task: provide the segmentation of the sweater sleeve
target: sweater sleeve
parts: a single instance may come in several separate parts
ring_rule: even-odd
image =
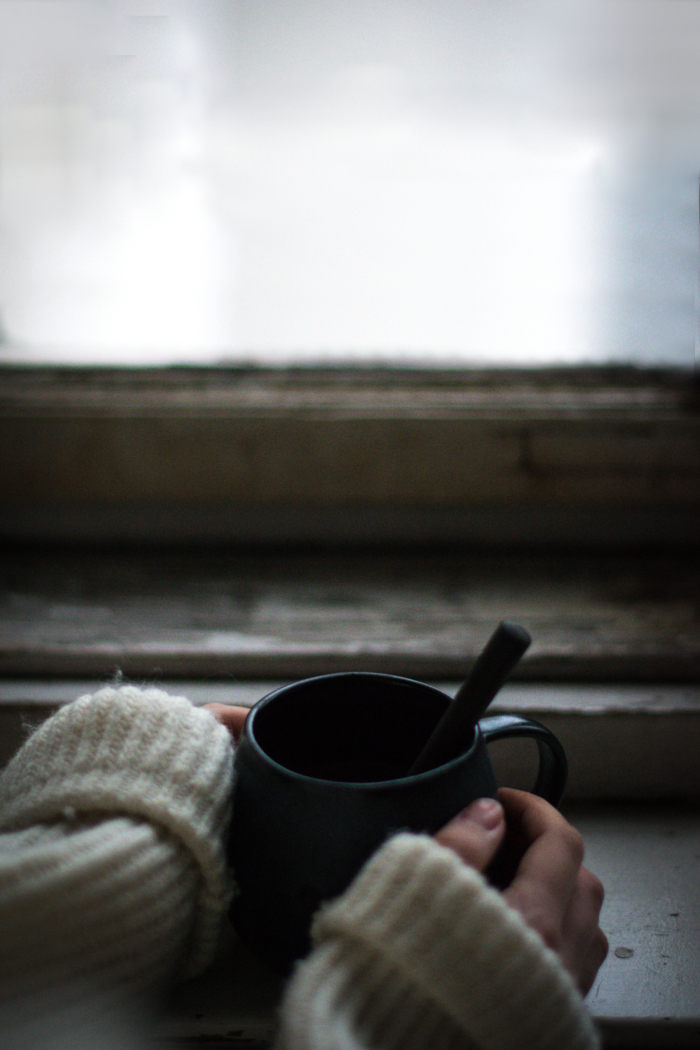
[[[233,774],[229,733],[209,713],[159,689],[108,688],[67,705],[37,730],[0,775],[0,998],[11,999],[86,981],[130,994],[157,990],[174,978],[194,975],[210,961],[230,895],[224,847]]]
[[[208,713],[158,690],[107,689],[66,706],[33,735],[0,776],[0,1000],[12,1001],[81,982],[127,993],[154,991],[175,977],[198,973],[209,961],[230,896],[224,849],[232,781],[232,751],[228,734]],[[315,949],[293,976],[283,1002],[278,1050],[429,1050],[596,1050],[595,1029],[576,990],[554,955],[480,876],[427,836],[397,835],[370,860],[346,894],[321,911],[314,924]]]
[[[597,1032],[579,993],[555,955],[478,873],[463,864],[456,855],[425,836],[402,834],[392,839],[371,859],[346,893],[319,913],[313,927],[314,952],[297,967],[283,1002],[277,1050],[435,1050],[589,1050],[599,1047]]]

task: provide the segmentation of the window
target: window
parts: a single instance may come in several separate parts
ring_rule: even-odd
[[[694,598],[700,504],[697,393],[692,377],[692,294],[696,271],[696,175],[692,153],[695,2],[352,4],[219,3],[121,6],[0,0],[2,64],[2,305],[7,333],[0,387],[0,538],[32,549],[6,561],[4,674],[15,676],[104,676],[120,663],[134,676],[289,675],[362,661],[424,676],[457,677],[467,598],[452,602],[450,549],[490,571],[476,599],[477,642],[500,615],[526,615],[535,579],[540,609],[552,602],[549,660],[530,673],[568,681],[696,681],[699,649]],[[237,613],[216,590],[212,543],[242,551],[241,608],[263,607],[263,620]],[[307,586],[307,599],[290,647],[270,627]],[[435,629],[393,645],[408,606],[429,625],[436,607]],[[420,578],[406,602],[399,594],[406,571],[389,567],[385,549],[398,549]],[[328,592],[323,569],[351,547],[362,552]],[[165,547],[200,546],[188,578]],[[122,593],[130,578],[132,601],[112,620],[105,594]],[[448,299],[463,325],[439,337]],[[151,360],[187,361],[190,368],[122,367]],[[125,637],[134,608],[144,615],[142,636]],[[442,554],[436,606],[429,557]],[[345,156],[355,165],[349,184],[333,159]],[[360,609],[342,595],[367,583]],[[246,564],[261,566],[264,587],[251,584]],[[419,231],[446,238],[428,253]],[[103,551],[112,544],[131,548],[126,561]],[[629,700],[640,716],[653,695]],[[531,367],[553,358],[578,367]],[[45,543],[61,546],[55,556],[35,554]],[[214,580],[200,605],[197,581]],[[307,649],[315,624],[323,637]]]
[[[395,363],[431,366],[622,362],[693,367],[696,323],[700,4],[693,0],[472,0],[465,2],[226,0],[0,0],[0,308],[5,336],[0,359],[26,363]]]

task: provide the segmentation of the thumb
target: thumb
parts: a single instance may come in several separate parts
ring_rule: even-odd
[[[504,837],[506,829],[504,812],[500,803],[493,799],[483,798],[472,803],[436,834],[435,838],[437,842],[453,851],[467,864],[482,872],[487,868],[493,859]]]

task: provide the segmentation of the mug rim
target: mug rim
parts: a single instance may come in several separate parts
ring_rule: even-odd
[[[298,680],[278,687],[258,700],[251,709],[244,725],[242,743],[244,738],[253,749],[256,755],[282,774],[299,782],[328,786],[338,789],[359,789],[390,790],[395,786],[427,781],[460,765],[473,755],[482,735],[478,722],[474,729],[473,739],[468,749],[447,762],[419,773],[385,780],[367,781],[342,781],[316,777],[293,770],[277,761],[264,750],[254,735],[254,723],[257,710],[275,700],[279,695],[314,682],[336,679],[361,678],[384,679],[406,683],[432,693],[451,699],[443,690],[418,680],[383,672],[361,671],[349,671],[318,675]]]

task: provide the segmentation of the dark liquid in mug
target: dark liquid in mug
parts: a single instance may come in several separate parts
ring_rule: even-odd
[[[254,735],[258,744],[268,756],[287,769],[314,778],[344,782],[361,783],[391,780],[405,776],[445,709],[445,702],[438,696],[426,698],[426,691],[415,687],[412,682],[393,679],[370,681],[362,676],[347,675],[330,690],[325,682],[308,683],[298,695],[288,691],[283,703],[263,706],[256,714]]]

